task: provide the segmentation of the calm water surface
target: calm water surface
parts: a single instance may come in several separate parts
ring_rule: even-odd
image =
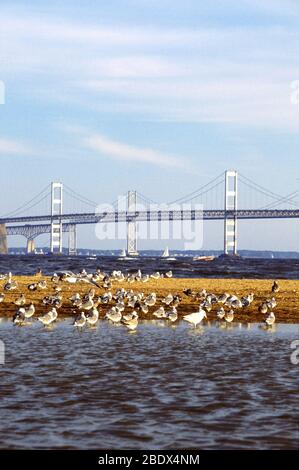
[[[182,323],[175,327],[162,326],[157,322],[141,323],[136,333],[128,333],[124,327],[111,325],[102,321],[96,329],[87,329],[81,333],[75,331],[70,321],[61,321],[52,329],[46,329],[36,323],[26,327],[16,327],[7,321],[0,322],[0,338],[6,345],[6,364],[0,367],[0,448],[60,448],[77,449],[94,448],[155,449],[186,448],[209,449],[221,448],[234,449],[274,449],[299,448],[298,409],[298,367],[290,363],[291,342],[299,337],[298,325],[278,325],[274,331],[264,331],[257,325],[220,328],[216,325],[204,326],[195,330]]]

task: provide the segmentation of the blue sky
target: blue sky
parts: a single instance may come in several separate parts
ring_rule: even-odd
[[[191,191],[228,168],[234,168],[260,184],[282,194],[293,192],[299,187],[298,143],[299,106],[291,103],[292,82],[299,79],[298,61],[299,41],[299,3],[291,0],[227,0],[206,2],[201,0],[178,0],[42,1],[2,1],[0,7],[0,79],[5,83],[5,104],[0,106],[0,129],[1,189],[0,212],[5,213],[31,198],[52,180],[59,180],[98,203],[113,201],[129,188],[136,189],[157,201],[168,201]],[[283,221],[278,223],[240,223],[240,248],[299,249],[299,223]],[[220,248],[222,244],[222,227],[211,222],[205,231],[204,248]],[[80,229],[79,244],[94,247],[101,247],[92,227]],[[106,242],[104,247],[120,245]],[[46,238],[40,236],[38,243],[43,243]]]

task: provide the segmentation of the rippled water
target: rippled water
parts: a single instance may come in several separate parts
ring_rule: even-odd
[[[193,448],[274,449],[299,448],[298,413],[298,367],[290,363],[291,341],[299,338],[298,325],[278,325],[274,331],[264,331],[257,325],[234,326],[222,329],[216,325],[204,326],[195,330],[183,322],[176,327],[163,327],[157,322],[141,322],[136,333],[128,333],[124,327],[111,325],[102,321],[98,328],[76,332],[69,321],[59,322],[51,331],[35,323],[27,327],[16,327],[6,320],[0,323],[0,338],[6,344],[6,365],[0,367],[0,448],[105,448],[148,449]]]
[[[2,255],[0,258],[0,273],[11,271],[15,274],[34,274],[37,270],[41,268],[44,274],[50,275],[57,270],[71,270],[77,272],[84,268],[88,271],[93,271],[99,268],[107,272],[110,272],[115,269],[120,269],[125,272],[131,271],[135,271],[140,268],[145,273],[151,273],[158,270],[166,272],[170,268],[176,277],[183,277],[187,278],[198,277],[251,278],[268,278],[291,279],[299,279],[299,259],[257,259],[241,258],[237,259],[217,258],[211,262],[203,261],[195,261],[190,257],[179,257],[175,260],[164,260],[158,257],[141,257],[129,260],[123,260],[113,256],[100,256],[94,259],[89,257],[47,256],[6,256]]]

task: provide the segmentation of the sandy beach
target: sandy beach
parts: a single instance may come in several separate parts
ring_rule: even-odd
[[[181,295],[182,300],[177,309],[179,318],[198,309],[199,301],[186,296],[182,291],[187,288],[195,292],[205,288],[210,293],[220,294],[227,292],[241,297],[253,291],[255,297],[253,303],[248,307],[235,311],[235,322],[247,323],[252,322],[264,322],[265,316],[258,311],[258,307],[262,302],[275,296],[277,304],[274,310],[277,323],[299,323],[299,280],[278,280],[280,288],[278,293],[272,295],[271,288],[274,280],[232,279],[192,279],[165,278],[156,280],[152,279],[146,283],[137,282],[131,283],[125,282],[113,282],[112,293],[120,288],[129,289],[147,294],[151,292],[156,292],[158,301],[155,307],[151,307],[148,314],[139,313],[140,318],[152,318],[151,313],[161,304],[161,300],[169,293]],[[50,277],[36,275],[34,276],[14,276],[19,288],[5,293],[5,300],[0,303],[0,317],[11,318],[18,308],[13,301],[23,292],[26,297],[26,304],[33,302],[36,308],[36,315],[49,311],[49,307],[42,305],[43,296],[54,294],[56,285],[52,283]],[[68,298],[75,292],[82,294],[87,292],[93,285],[82,283],[70,284],[66,282],[59,282],[63,299],[63,305],[59,310],[59,319],[70,316],[75,317],[76,312]],[[44,278],[47,282],[47,289],[29,291],[27,286],[33,282],[39,281]],[[216,312],[220,305],[216,304],[208,315],[208,320],[217,320]],[[99,308],[100,318],[104,317],[106,310],[112,306],[111,302],[109,306],[101,304]],[[96,288],[96,295],[102,294],[106,289],[102,288]],[[0,291],[3,293],[4,279],[0,283]]]

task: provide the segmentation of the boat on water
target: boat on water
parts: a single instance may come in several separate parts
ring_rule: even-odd
[[[192,258],[194,259],[192,260],[197,261],[211,261],[215,259],[215,256],[196,256]]]
[[[118,260],[132,260],[138,256],[138,252],[136,255],[132,256],[128,256],[125,249],[123,249],[120,254],[118,258]]]
[[[161,258],[165,259],[166,260],[176,260],[176,258],[175,257],[171,257],[169,253],[169,249],[168,246],[167,246],[161,256]]]

